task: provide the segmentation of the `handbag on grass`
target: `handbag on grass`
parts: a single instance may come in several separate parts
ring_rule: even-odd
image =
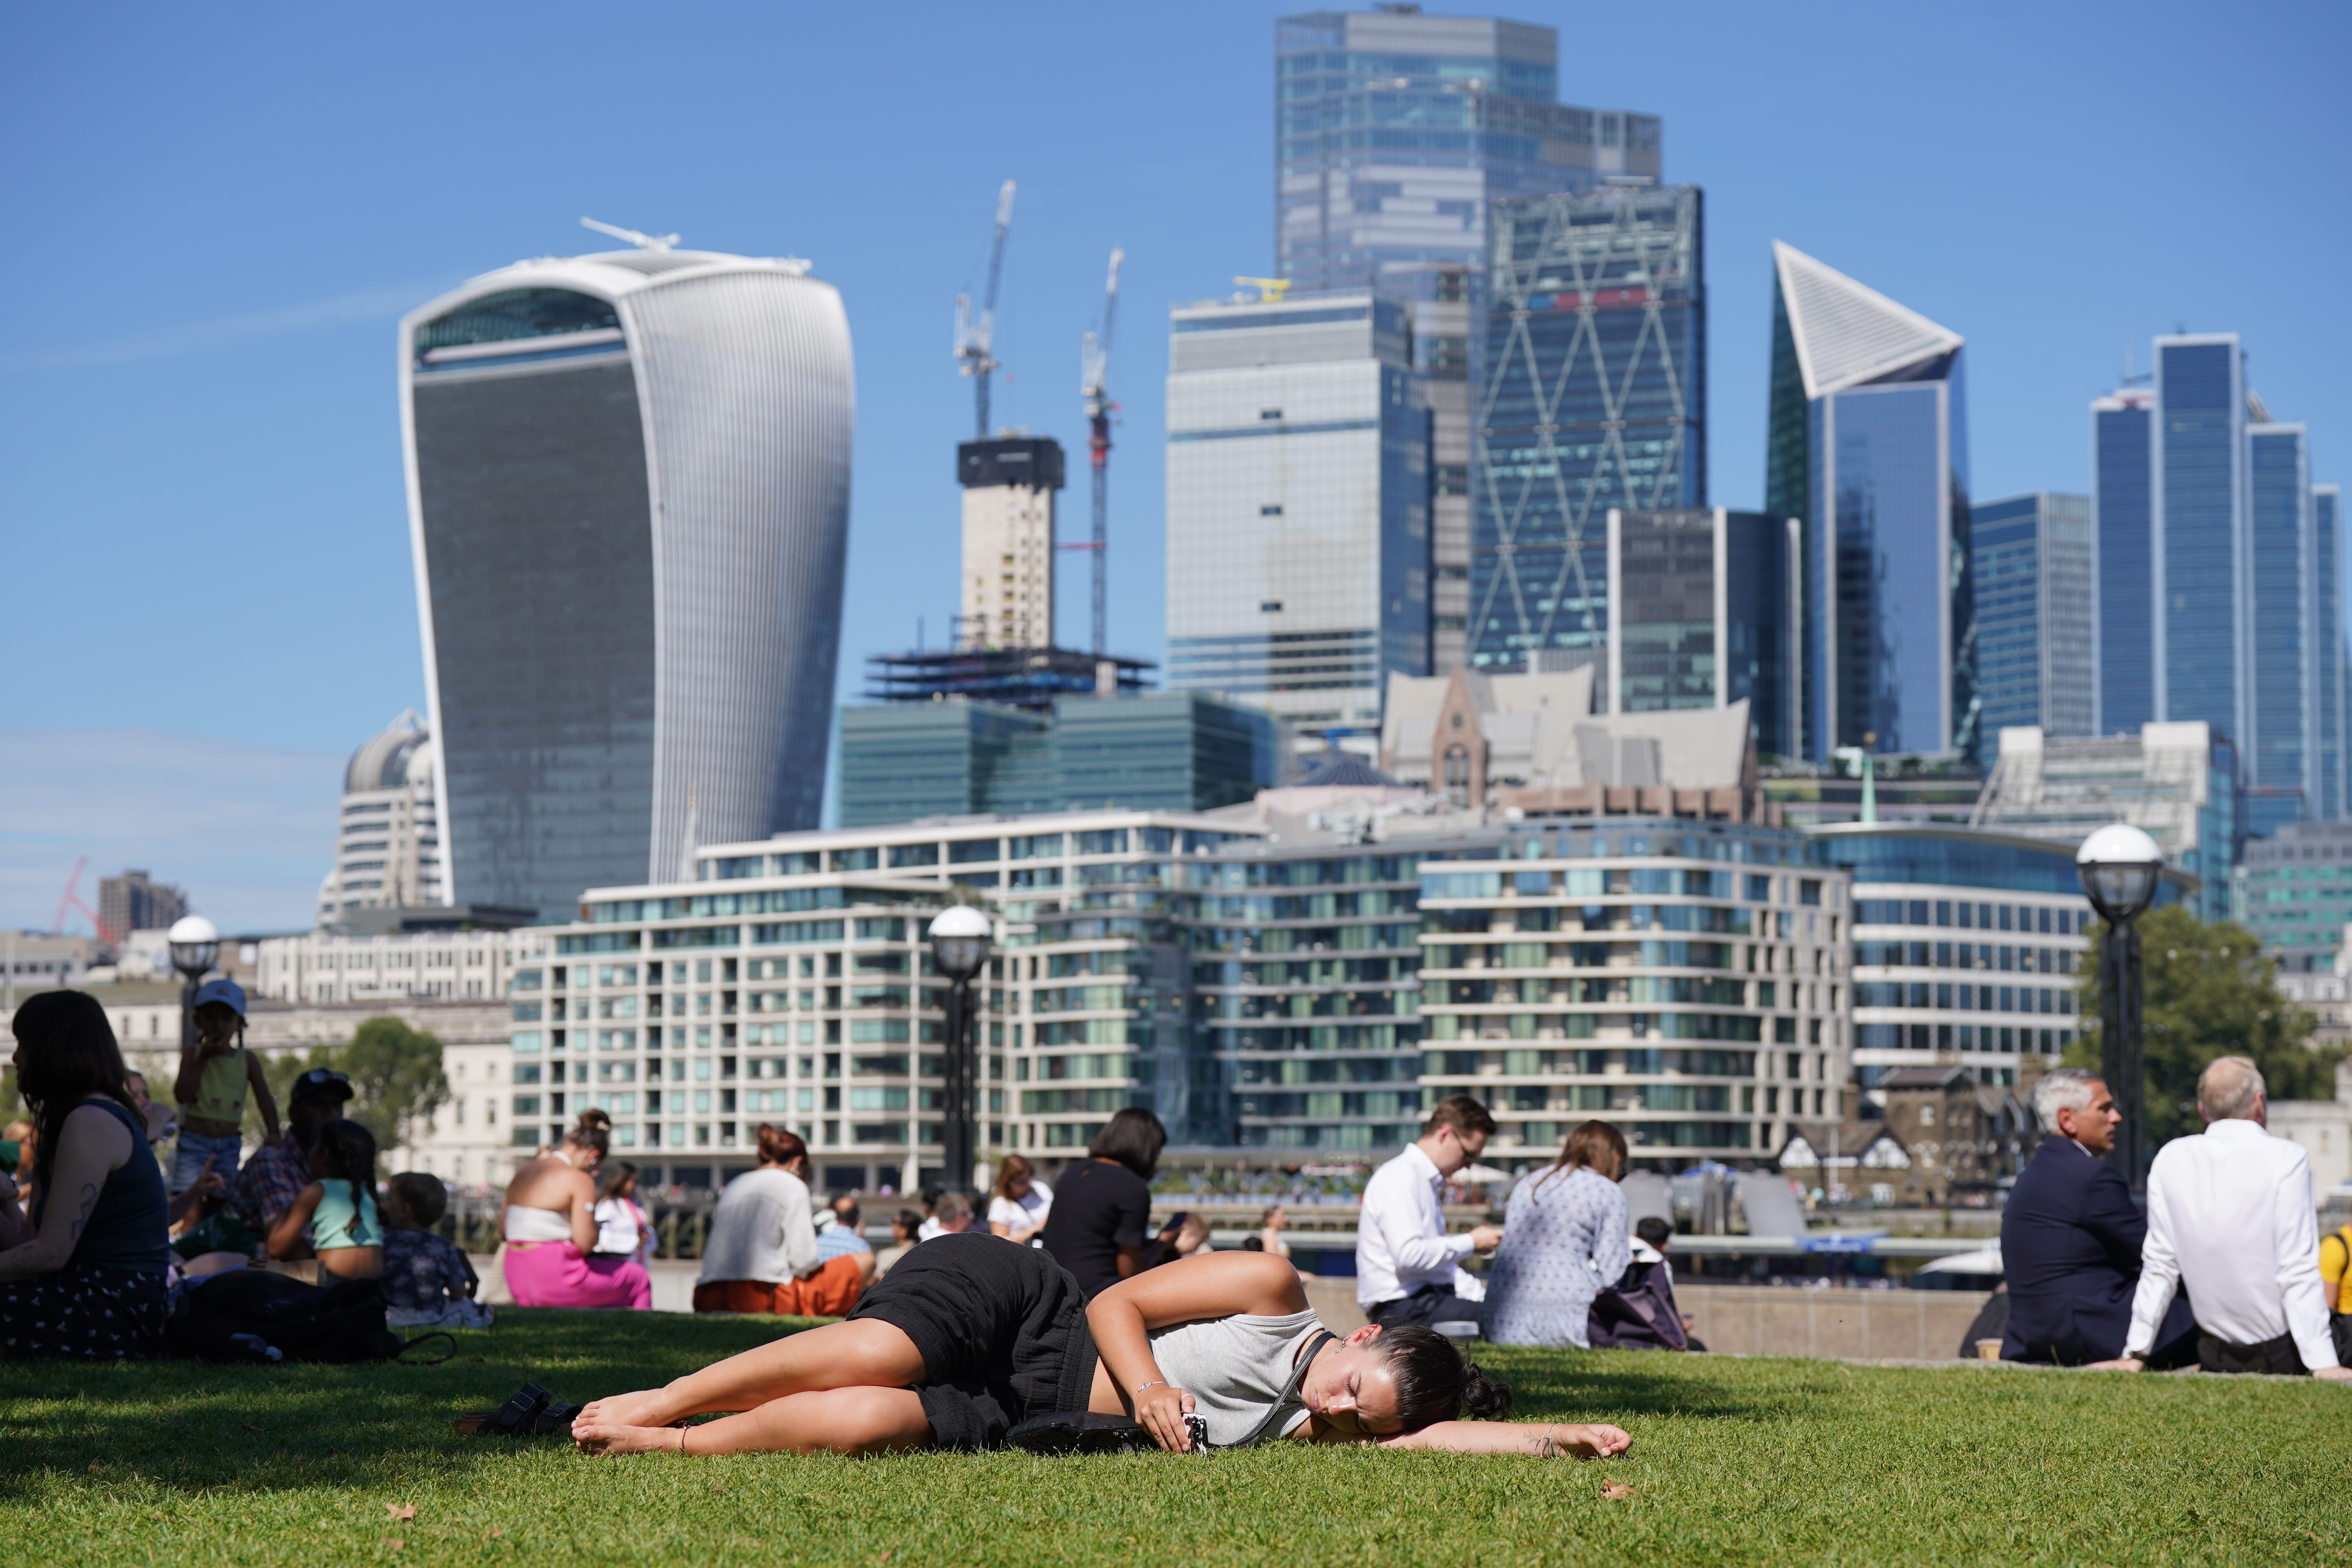
[[[1079,1410],[1045,1415],[1025,1419],[1007,1432],[1007,1443],[1029,1452],[1048,1455],[1138,1452],[1157,1449],[1158,1444],[1145,1426],[1129,1417]],[[1215,1447],[1238,1448],[1256,1446],[1276,1433],[1286,1412],[1294,1404],[1308,1366],[1324,1344],[1339,1336],[1319,1329],[1307,1343],[1282,1393],[1257,1426],[1237,1443],[1219,1446],[1207,1442],[1207,1419],[1196,1414],[1186,1416],[1192,1452],[1204,1452]]]

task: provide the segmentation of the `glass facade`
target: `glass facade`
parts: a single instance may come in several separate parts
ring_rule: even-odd
[[[1758,513],[1703,509],[1665,511],[1612,510],[1608,518],[1608,601],[1615,609],[1599,704],[1603,711],[1622,713],[1721,707],[1746,700],[1755,745],[1762,754],[1790,755],[1796,742],[1790,725],[1797,705],[1793,597],[1797,543],[1788,521]]]
[[[2344,749],[2347,731],[2347,655],[2342,594],[2344,566],[2340,524],[2340,489],[2334,485],[2313,486],[2311,497],[2315,568],[2311,578],[2315,607],[2313,623],[2317,631],[2314,662],[2318,753],[2317,818],[2333,822],[2352,814],[2347,805]]]
[[[2095,598],[2090,501],[2085,498],[2039,492],[1971,506],[1969,530],[1978,632],[1976,667],[1981,706],[1980,732],[1991,736],[2007,725],[2037,725],[2053,736],[2085,736],[2095,733]]]
[[[2208,722],[2233,737],[2244,736],[2241,563],[2245,547],[2242,476],[2244,417],[2239,340],[2231,336],[2157,340],[2158,446],[2156,463],[2161,547],[2154,636],[2159,659],[2158,719]]]
[[[2315,647],[2322,640],[2316,620],[2316,550],[2312,528],[2305,427],[2292,425],[2254,425],[2247,432],[2250,612],[2246,620],[2252,714],[2246,742],[2248,834],[2265,837],[2285,823],[2317,817],[2318,774]]]
[[[2094,477],[2097,539],[2098,712],[2091,733],[2127,732],[2157,718],[2153,589],[2152,519],[2153,388],[2129,386],[2093,403]]]
[[[1430,416],[1422,378],[1411,366],[1410,327],[1401,304],[1362,293],[1178,307],[1172,313],[1168,420],[1168,682],[1173,689],[1217,693],[1266,708],[1307,730],[1328,733],[1376,729],[1386,674],[1426,675],[1430,660]]]
[[[1547,654],[1600,651],[1609,639],[1605,524],[1609,510],[1683,509],[1705,506],[1706,321],[1702,193],[1688,186],[1497,203],[1493,214],[1480,384],[1473,411],[1469,664],[1497,671],[1541,668]]]
[[[2249,842],[2238,875],[2234,916],[2261,940],[2264,952],[2278,958],[2290,972],[2332,968],[2347,923],[2352,923],[2352,826],[2339,822],[2283,824],[2272,837]]]

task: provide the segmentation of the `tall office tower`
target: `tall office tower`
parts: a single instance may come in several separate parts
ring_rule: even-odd
[[[1805,536],[1805,751],[1820,762],[1834,748],[1859,747],[1880,752],[1976,752],[1980,731],[1975,673],[1976,633],[1970,561],[1962,337],[1778,240],[1765,510],[1801,518]]]
[[[1656,510],[1705,506],[1706,348],[1702,193],[1695,186],[1658,189],[1619,189],[1496,204],[1493,214],[1473,463],[1473,537],[1469,665],[1485,670],[1539,669],[1598,656],[1609,636],[1604,533],[1610,508]]]
[[[2326,821],[2352,816],[2352,799],[2348,799],[2345,752],[2347,713],[2347,653],[2341,587],[2343,567],[2339,485],[2314,485],[2311,500],[2317,567],[2313,576],[2317,609],[2314,623],[2321,634],[2315,650],[2319,747],[2319,791],[2317,816]]]
[[[2246,735],[2246,832],[2265,837],[2286,823],[2319,817],[2318,608],[2316,538],[2312,524],[2306,433],[2302,425],[2264,422],[2247,426],[2249,605],[2244,619],[2251,721]]]
[[[2094,493],[2092,500],[2096,536],[2097,706],[2092,734],[2124,734],[2157,719],[2152,559],[2154,491],[2152,486],[2156,392],[2152,384],[2127,384],[2092,402]]]
[[[1054,581],[1056,493],[1064,485],[1064,453],[1051,437],[1012,437],[959,444],[958,476],[962,488],[962,593],[959,646],[966,649],[1045,648],[1054,646]]]
[[[1304,290],[1373,289],[1410,301],[1416,361],[1429,385],[1435,451],[1433,489],[1433,662],[1444,673],[1465,658],[1471,556],[1469,391],[1489,202],[1501,198],[1589,190],[1612,178],[1654,184],[1662,176],[1662,122],[1654,116],[1558,103],[1557,35],[1552,28],[1486,18],[1422,16],[1418,5],[1395,4],[1367,13],[1321,12],[1282,18],[1276,26],[1276,273]]]
[[[2086,497],[2039,492],[1972,505],[1970,524],[1978,630],[1977,675],[1981,704],[1980,733],[1993,734],[2004,726],[2038,726],[2051,736],[2075,737],[2095,734],[2097,634],[2092,500]]]
[[[2246,407],[2240,340],[2234,332],[2156,339],[2156,408],[2151,451],[2151,591],[2155,717],[2160,721],[2208,722],[2245,747],[2252,735],[2244,647],[2248,542],[2244,474]]]
[[[409,710],[354,752],[348,764],[341,805],[335,864],[320,887],[317,923],[323,928],[341,924],[349,910],[399,909],[446,903],[435,751],[422,718]]]
[[[189,903],[184,890],[175,886],[154,882],[144,869],[127,869],[119,876],[100,879],[100,916],[101,922],[120,939],[135,931],[165,930],[188,912]]]
[[[1212,691],[1264,706],[1307,733],[1370,735],[1378,731],[1385,674],[1425,675],[1429,662],[1428,412],[1421,378],[1410,364],[1408,322],[1402,304],[1363,291],[1180,306],[1172,310],[1166,486],[1168,684],[1173,689]]]
[[[1757,752],[1792,756],[1798,700],[1800,539],[1796,521],[1717,508],[1664,511],[1610,510],[1607,516],[1607,597],[1612,609],[1599,710],[1612,713],[1727,707],[1746,700]]]
[[[815,824],[824,785],[844,572],[853,414],[851,345],[839,295],[799,261],[666,249],[651,241],[636,250],[523,262],[481,277],[410,313],[400,324],[399,360],[411,522],[434,738],[439,747],[445,900],[536,909],[541,920],[567,919],[584,888],[672,879],[695,839],[740,839]]]

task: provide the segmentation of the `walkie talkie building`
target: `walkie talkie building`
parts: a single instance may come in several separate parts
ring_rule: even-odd
[[[524,262],[485,275],[408,314],[400,324],[399,367],[410,517],[433,732],[439,742],[445,900],[534,908],[542,921],[570,919],[584,888],[675,878],[697,841],[738,841],[817,825],[826,769],[845,561],[855,392],[849,335],[839,295],[799,262],[654,247]]]

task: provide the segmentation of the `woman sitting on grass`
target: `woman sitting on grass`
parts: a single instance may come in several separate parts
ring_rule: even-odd
[[[364,1124],[341,1118],[325,1121],[308,1154],[313,1178],[268,1233],[268,1248],[271,1258],[289,1258],[301,1251],[307,1228],[309,1246],[318,1260],[320,1285],[349,1279],[379,1278],[383,1273],[384,1232],[374,1194],[375,1140]]]
[[[651,1288],[648,1273],[631,1259],[595,1257],[600,1226],[594,1212],[598,1196],[594,1175],[608,1152],[611,1120],[604,1112],[592,1109],[581,1112],[577,1122],[557,1148],[520,1166],[507,1188],[502,1220],[504,1279],[516,1305],[530,1307],[650,1310]]]
[[[1616,1426],[1505,1423],[1510,1392],[1466,1363],[1451,1342],[1425,1327],[1363,1328],[1344,1338],[1322,1338],[1294,1268],[1281,1258],[1237,1251],[1192,1258],[1124,1280],[1086,1303],[1072,1277],[1043,1252],[983,1235],[946,1235],[919,1246],[867,1293],[850,1318],[742,1353],[656,1389],[589,1403],[572,1425],[576,1444],[590,1453],[867,1452],[1002,1447],[1009,1427],[1033,1415],[1076,1410],[1134,1417],[1170,1452],[1190,1447],[1187,1415],[1202,1415],[1212,1445],[1236,1444],[1285,1407],[1270,1432],[1297,1440],[1498,1454],[1602,1456],[1623,1452],[1631,1439]],[[695,1415],[738,1412],[705,1426],[678,1426]]]

